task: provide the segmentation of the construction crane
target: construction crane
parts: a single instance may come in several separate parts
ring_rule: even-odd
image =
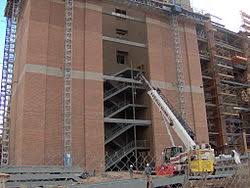
[[[64,149],[64,166],[68,166],[68,167],[72,166],[72,137],[71,133],[72,125],[72,39],[73,31],[72,33],[73,27],[73,0],[65,0],[65,25],[64,46],[64,80],[63,111],[63,123],[64,131],[63,129]]]
[[[146,84],[149,89],[148,94],[153,101],[156,105],[161,113],[166,126],[168,131],[169,124],[171,127],[183,143],[186,148],[184,152],[182,146],[175,146],[173,142],[172,135],[171,137],[172,143],[172,147],[165,148],[163,152],[164,162],[172,166],[174,166],[172,174],[177,173],[183,172],[187,163],[189,168],[192,173],[199,173],[208,172],[212,173],[214,170],[214,151],[209,144],[205,144],[197,145],[187,131],[186,125],[182,124],[179,119],[175,112],[173,112],[172,108],[159,89],[154,88],[148,80],[140,73],[137,78]]]

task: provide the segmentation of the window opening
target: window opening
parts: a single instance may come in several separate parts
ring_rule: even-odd
[[[120,64],[127,64],[128,60],[128,52],[117,50],[117,54],[116,55],[117,59],[117,63]]]

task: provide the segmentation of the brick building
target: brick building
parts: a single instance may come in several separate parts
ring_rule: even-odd
[[[156,163],[161,163],[161,154],[164,148],[171,145],[160,114],[147,95],[145,86],[133,77],[142,70],[154,86],[159,88],[175,108],[188,123],[195,134],[197,142],[211,142],[215,148],[223,148],[227,143],[227,137],[221,128],[229,118],[225,118],[220,110],[222,104],[215,97],[220,98],[216,92],[220,84],[218,78],[207,65],[216,63],[213,59],[216,55],[212,46],[214,40],[208,27],[217,28],[217,32],[225,33],[241,39],[234,49],[230,48],[230,39],[226,47],[224,40],[219,41],[224,50],[239,51],[228,58],[233,67],[223,63],[224,67],[234,71],[234,67],[231,61],[232,56],[245,57],[240,63],[244,68],[238,68],[240,73],[247,75],[247,45],[244,36],[231,32],[217,25],[210,25],[209,17],[199,14],[193,13],[188,1],[181,1],[181,6],[187,14],[175,15],[165,13],[162,3],[145,4],[139,1],[134,2],[122,1],[74,0],[74,13],[72,50],[73,54],[72,63],[72,115],[71,142],[73,164],[82,166],[88,169],[113,169],[117,168],[126,169],[128,164],[127,159],[138,164],[138,156],[147,155],[153,155],[156,159]],[[27,0],[22,2],[17,25],[16,42],[16,56],[11,100],[10,113],[9,165],[62,165],[64,153],[63,115],[64,79],[64,33],[65,29],[64,10],[64,0]],[[234,120],[239,124],[231,126],[243,126],[242,120],[243,116],[241,111],[237,110],[236,115],[226,114]],[[213,100],[209,102],[209,97],[203,92],[208,88],[212,89]],[[6,9],[6,16],[10,14],[13,1],[9,0]],[[248,93],[248,81],[244,78],[244,86],[240,91]],[[214,133],[224,136],[224,141],[213,139]],[[245,101],[240,107],[249,108],[249,103]],[[222,76],[233,79],[226,70]],[[174,133],[175,143],[182,144]],[[213,124],[208,117],[216,118]],[[237,133],[241,138],[243,128]],[[205,74],[208,69],[213,76]],[[182,90],[179,86],[182,82],[184,86]],[[167,13],[174,10],[166,9]],[[208,115],[212,112],[218,115]],[[206,79],[212,80],[209,84]],[[230,85],[230,81],[224,84]]]

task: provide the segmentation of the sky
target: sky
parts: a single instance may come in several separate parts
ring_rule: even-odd
[[[195,9],[210,13],[212,15],[220,18],[223,20],[215,19],[215,21],[216,21],[223,24],[227,28],[236,32],[240,30],[240,25],[242,24],[240,14],[240,10],[247,11],[245,12],[250,13],[250,0],[239,0],[235,1],[231,0],[191,0],[191,4],[194,9]],[[3,52],[5,35],[5,29],[6,27],[5,18],[3,17],[5,4],[6,4],[6,0],[0,0],[0,65],[2,65],[3,56]],[[0,68],[0,79],[1,77],[1,70]]]
[[[250,14],[250,0],[236,0],[238,1],[230,0],[191,0],[191,4],[194,9],[202,10],[209,13],[214,16],[218,17],[223,20],[218,19],[214,20],[224,25],[228,29],[238,32],[242,24],[240,14],[240,10],[242,10],[249,14]]]
[[[4,45],[5,39],[5,33],[6,23],[6,19],[4,17],[4,10],[6,2],[6,0],[0,0],[0,80],[1,78],[2,73],[1,69],[3,58]]]

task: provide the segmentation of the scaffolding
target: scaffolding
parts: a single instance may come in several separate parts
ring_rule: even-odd
[[[249,37],[250,34],[250,15],[243,11],[241,11],[241,15],[243,26],[242,24],[242,29],[243,29]]]
[[[199,48],[201,66],[202,70],[204,91],[206,103],[207,115],[210,143],[219,152],[227,151],[234,149],[244,152],[244,135],[243,137],[244,128],[249,126],[247,121],[242,116],[243,111],[249,111],[249,95],[246,93],[249,88],[249,83],[247,79],[248,61],[245,46],[245,40],[244,36],[232,32],[208,22],[206,25],[197,25],[197,33]]]
[[[14,72],[15,54],[16,38],[17,22],[19,11],[21,1],[16,0],[14,1],[8,2],[6,13],[6,22],[7,24],[6,29],[6,33],[4,50],[4,54],[2,72],[1,90],[0,107],[0,132],[2,140],[1,163],[2,166],[9,164],[9,145],[10,123],[10,110],[12,93]]]
[[[182,2],[178,0],[118,0],[109,0],[109,1],[125,5],[129,6],[133,6],[144,9],[155,11],[161,14],[163,13],[163,15],[167,15],[171,16],[173,13],[177,11],[179,15],[180,16],[186,19],[189,19],[198,23],[205,23],[209,18],[209,16],[207,15],[201,14],[197,12],[195,12],[182,6]]]
[[[172,25],[174,37],[173,36],[174,41],[175,53],[176,71],[177,83],[177,89],[179,93],[179,97],[180,112],[182,117],[185,118],[186,114],[185,107],[185,102],[184,89],[185,89],[183,64],[182,59],[182,55],[181,40],[180,36],[178,20],[178,16],[173,14],[172,17]]]
[[[65,3],[65,25],[64,46],[64,86],[63,111],[64,109],[63,117],[64,133],[63,137],[64,143],[64,165],[69,166],[73,165],[72,164],[72,137],[71,133],[72,125],[72,46],[73,24],[73,0],[66,0]]]

